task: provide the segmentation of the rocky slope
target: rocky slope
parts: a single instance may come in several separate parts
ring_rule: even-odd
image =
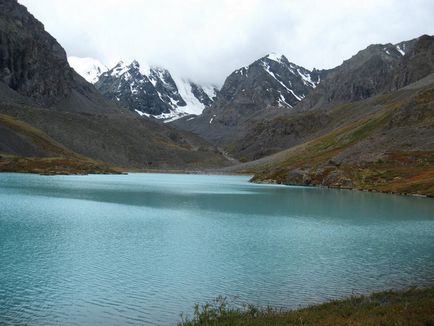
[[[374,44],[359,52],[348,60],[344,61],[342,65],[328,71],[327,75],[322,81],[321,85],[304,101],[300,104],[298,108],[303,109],[324,109],[335,104],[352,102],[365,99],[375,95],[385,93],[395,89],[399,89],[409,83],[424,77],[426,74],[404,81],[399,79],[400,71],[404,61],[411,57],[418,40],[412,40],[395,44]]]
[[[175,122],[175,126],[182,129],[192,131],[212,142],[219,145],[226,145],[245,135],[251,126],[258,122],[280,114],[284,114],[292,109],[310,93],[318,84],[326,72],[317,70],[311,71],[288,61],[286,57],[282,55],[270,54],[254,62],[248,66],[238,69],[228,76],[213,105],[204,111],[200,117],[188,117]]]
[[[4,136],[0,148],[2,157],[9,156],[24,157],[31,156],[46,158],[52,155],[61,155],[46,150],[44,143],[40,145],[38,137],[29,137],[28,125],[36,130],[33,134],[43,134],[67,149],[69,158],[83,157],[129,168],[142,168],[195,169],[218,166],[227,164],[227,160],[212,146],[198,137],[187,132],[180,132],[170,127],[161,125],[122,108],[105,98],[90,84],[81,77],[69,66],[65,52],[55,39],[45,32],[43,25],[27,12],[26,8],[13,0],[0,0],[0,112],[3,116],[0,130]],[[5,121],[14,121],[13,128]]]
[[[358,110],[369,109],[370,113],[358,119],[349,120],[334,130],[312,140],[284,151],[245,167],[243,172],[255,173],[254,180],[258,182],[272,182],[288,184],[320,185],[338,188],[369,190],[398,193],[408,193],[434,196],[434,124],[432,118],[434,114],[434,81],[429,86],[418,89],[401,89],[386,97],[377,97],[343,108],[337,108],[333,115],[358,115]]]

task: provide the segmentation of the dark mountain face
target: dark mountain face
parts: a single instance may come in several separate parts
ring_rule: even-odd
[[[165,113],[169,113],[172,108],[170,104],[173,97],[174,103],[184,103],[180,97],[176,87],[169,73],[161,72],[161,74],[164,79],[160,81],[158,72],[152,72],[152,81],[140,72],[140,67],[136,60],[129,65],[125,65],[123,62],[118,63],[114,68],[102,74],[95,86],[103,95],[109,99],[119,103],[121,106],[126,107],[133,111],[143,112],[153,115],[159,115]]]
[[[184,100],[180,95],[176,84],[168,70],[159,67],[155,67],[150,70],[149,78],[154,86],[157,93],[161,96],[161,100],[172,108],[182,106],[186,106],[186,102]]]
[[[324,109],[340,103],[345,103],[357,101],[399,89],[424,77],[433,72],[433,50],[434,38],[429,36],[423,36],[417,39],[396,44],[380,44],[372,45],[361,51],[351,58],[345,61],[342,65],[328,71],[321,83],[297,108],[304,109]]]
[[[312,76],[312,72],[304,68],[289,62],[285,57],[272,54],[264,57],[256,61],[247,67],[244,67],[233,72],[226,80],[221,90],[216,102],[216,106],[220,107],[242,105],[249,105],[258,109],[270,106],[292,108],[308,94],[316,86],[319,81],[318,76]]]
[[[0,0],[0,99],[2,103],[12,103],[18,100],[22,103],[66,111],[75,112],[100,113],[112,113],[119,112],[118,108],[100,95],[93,86],[89,84],[74,71],[68,64],[65,51],[53,37],[44,30],[44,26],[30,14],[24,6],[18,4],[16,0]]]
[[[397,67],[391,89],[398,89],[415,82],[425,77],[434,72],[434,36],[424,35],[417,39],[409,42],[403,42],[397,45],[407,51],[405,55],[399,63]]]
[[[43,25],[27,12],[26,8],[17,4],[16,0],[0,0],[0,80],[18,93],[31,98],[38,103],[46,105],[52,104],[66,97],[70,92],[70,84],[73,77],[73,72],[68,65],[65,52],[53,37],[46,33]]]
[[[218,89],[214,88],[211,93],[207,93],[201,86],[195,83],[191,82],[190,83],[191,91],[192,93],[199,101],[201,103],[206,107],[210,107],[213,104],[217,94],[218,94]]]
[[[288,61],[286,57],[273,54],[270,54],[256,61],[250,65],[236,70],[228,77],[211,107],[205,110],[202,115],[196,118],[185,118],[173,123],[180,128],[192,131],[200,135],[206,139],[216,144],[227,144],[244,135],[249,127],[257,122],[274,116],[279,113],[284,114],[293,108],[309,94],[318,84],[324,72],[316,70],[310,71]]]
[[[95,86],[105,97],[116,102],[134,112],[144,115],[152,116],[159,119],[175,118],[190,114],[200,114],[204,108],[210,106],[214,100],[212,94],[205,92],[204,88],[194,83],[184,80],[179,80],[176,82],[168,70],[160,67],[153,67],[146,71],[142,70],[138,62],[134,60],[130,65],[126,65],[122,62],[118,63],[114,68],[104,73],[99,76]]]

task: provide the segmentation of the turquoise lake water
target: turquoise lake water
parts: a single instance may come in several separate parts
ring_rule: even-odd
[[[0,174],[0,324],[21,325],[172,325],[179,321],[181,311],[191,314],[195,303],[204,303],[220,295],[227,296],[236,306],[246,303],[292,308],[356,294],[363,294],[378,290],[434,283],[434,199],[324,189],[250,184],[247,177],[155,174],[75,176],[59,176],[53,177],[18,174]]]

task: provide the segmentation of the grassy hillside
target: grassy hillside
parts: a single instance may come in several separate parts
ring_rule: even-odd
[[[24,122],[7,115],[0,114],[0,135],[2,136],[0,142],[0,172],[18,172],[48,174],[75,174],[98,173],[118,173],[118,170],[106,164],[92,160],[67,149],[52,139],[40,130]],[[27,156],[23,157],[14,153],[5,153],[6,145],[10,150],[11,139],[13,139],[15,148],[19,147],[19,151],[27,154]]]
[[[196,306],[195,317],[191,320],[184,320],[178,326],[200,326],[204,325],[215,326],[264,326],[272,325],[276,326],[285,325],[331,325],[335,326],[344,325],[434,325],[434,287],[424,289],[413,289],[402,292],[396,292],[392,291],[377,293],[368,296],[352,297],[348,299],[335,301],[298,310],[290,311],[284,311],[272,309],[261,309],[251,306],[241,309],[230,309],[224,299],[218,299],[213,303],[202,306]]]
[[[350,188],[398,193],[408,193],[434,196],[434,86],[417,91],[403,91],[381,96],[364,102],[342,107],[337,107],[329,113],[337,121],[344,115],[347,122],[341,124],[334,122],[337,128],[305,143],[293,147],[273,157],[240,167],[239,172],[255,174],[253,181],[288,184],[321,185],[338,188]],[[364,109],[365,104],[365,114],[359,116],[355,115]],[[351,112],[355,113],[353,118],[347,119]]]

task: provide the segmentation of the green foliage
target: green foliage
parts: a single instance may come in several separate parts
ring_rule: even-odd
[[[293,311],[274,309],[270,307],[261,308],[251,305],[246,305],[242,309],[230,307],[225,297],[219,297],[209,304],[201,305],[195,305],[194,315],[193,319],[189,319],[182,315],[178,326],[259,326],[272,325],[277,326],[282,325],[434,325],[434,287],[424,289],[411,289],[403,292],[389,291],[377,293],[367,296],[353,296],[347,299],[334,301]]]

